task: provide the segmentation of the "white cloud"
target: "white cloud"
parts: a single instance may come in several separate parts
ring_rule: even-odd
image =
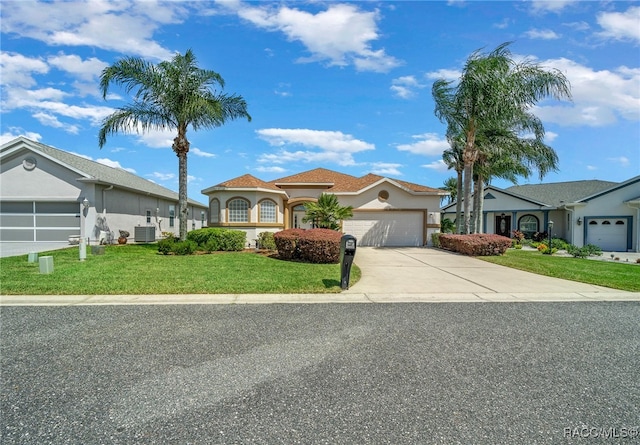
[[[3,3],[3,32],[9,33],[42,41],[50,45],[88,46],[115,51],[124,54],[131,54],[160,59],[169,59],[173,53],[153,40],[153,34],[163,24],[180,23],[186,10],[179,2],[135,1],[107,2],[98,1],[80,2],[75,1],[65,2],[48,2],[17,1]]]
[[[568,59],[563,58],[544,61],[543,66],[556,68],[565,74],[571,85],[573,104],[553,105],[546,105],[542,104],[535,108],[534,113],[546,122],[553,122],[563,125],[571,125],[602,126],[614,123],[620,118],[631,121],[640,121],[640,91],[637,87],[640,83],[640,68],[619,67],[613,70],[602,70],[598,71]]]
[[[374,145],[355,138],[351,135],[336,131],[324,131],[305,129],[290,129],[270,128],[255,131],[259,137],[273,146],[298,145],[309,147],[316,148],[330,152],[343,153],[353,153],[375,149]]]
[[[407,151],[413,154],[429,156],[438,156],[442,155],[443,151],[450,147],[446,139],[440,138],[437,134],[431,133],[426,133],[419,135],[414,135],[413,138],[416,142],[409,144],[400,144],[395,147],[401,151]]]
[[[100,159],[96,159],[96,162],[110,167],[119,169],[127,171],[134,174],[137,172],[132,168],[128,168],[122,167],[120,163],[117,161],[112,160],[107,158],[98,158]]]
[[[196,156],[202,157],[206,157],[210,158],[212,157],[216,157],[216,155],[212,153],[205,152],[201,150],[198,148],[190,148],[190,151],[188,151]]]
[[[32,116],[39,121],[42,125],[49,126],[55,128],[60,128],[64,129],[67,133],[74,134],[78,134],[80,129],[78,126],[74,125],[66,124],[61,122],[54,116],[50,114],[43,112],[38,112]]]
[[[31,74],[46,74],[49,70],[48,64],[39,58],[31,58],[20,54],[5,52],[0,52],[0,67],[2,74],[2,79],[3,89],[9,86],[28,88],[38,84]]]
[[[403,166],[401,165],[403,164],[379,162],[370,164],[372,167],[371,172],[375,174],[387,176],[402,176],[402,172],[398,168]]]
[[[441,158],[440,160],[434,161],[428,164],[425,164],[421,166],[438,172],[446,172],[449,170],[447,166]]]
[[[415,90],[424,88],[426,85],[422,84],[413,76],[404,76],[392,80],[392,85],[390,88],[396,96],[404,99],[408,99],[416,95]]]
[[[148,174],[146,176],[162,181],[168,181],[173,179],[176,178],[176,174],[171,173],[152,172],[154,173]]]
[[[276,166],[268,166],[270,167],[264,166],[260,166],[254,169],[257,171],[263,173],[277,173],[279,174],[288,171],[284,168]]]
[[[555,40],[561,38],[561,36],[551,30],[545,29],[532,29],[524,33],[525,36],[531,39],[538,40]]]
[[[545,133],[544,140],[546,143],[550,143],[554,141],[559,135],[557,133],[549,131],[546,131]]]
[[[435,71],[426,73],[425,76],[426,78],[434,80],[443,79],[449,81],[457,81],[462,76],[462,72],[458,70],[446,69],[442,69]]]
[[[85,81],[92,81],[97,78],[108,64],[94,57],[88,59],[83,61],[81,57],[77,55],[69,55],[62,53],[55,56],[52,56],[47,59],[48,63],[62,71],[69,73]]]
[[[588,165],[586,166],[587,170],[592,171],[594,171],[598,169],[596,166]]]
[[[377,26],[379,15],[377,11],[364,11],[352,4],[329,4],[326,10],[315,14],[286,6],[273,8],[235,1],[219,1],[220,5],[236,13],[240,17],[260,28],[284,33],[289,40],[302,43],[311,55],[297,61],[302,62],[313,62],[326,61],[333,66],[346,66],[352,64],[360,71],[369,71],[386,72],[402,63],[382,49],[372,49],[371,42],[380,38]]]
[[[8,129],[11,131],[0,134],[0,146],[20,136],[23,136],[27,138],[38,142],[43,138],[39,133],[31,132],[25,132],[18,128],[13,127]]]
[[[331,163],[343,166],[351,166],[356,164],[354,159],[351,153],[328,152],[297,151],[293,152],[284,150],[280,150],[277,154],[263,154],[258,157],[258,162],[265,163],[282,164],[299,163],[297,162],[308,163]]]
[[[629,8],[626,12],[603,12],[598,14],[597,19],[598,24],[602,27],[604,31],[600,33],[601,36],[618,40],[631,40],[637,43],[640,42],[640,6],[634,6]]]
[[[573,3],[575,3],[579,0],[534,0],[530,3],[532,4],[532,9],[534,13],[541,13],[550,12],[559,13],[565,8]]]
[[[620,156],[620,157],[607,158],[607,160],[617,164],[621,166],[622,167],[627,167],[631,164],[628,158],[624,156]]]

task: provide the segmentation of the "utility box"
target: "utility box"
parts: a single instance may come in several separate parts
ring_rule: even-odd
[[[53,273],[54,268],[53,257],[54,256],[43,256],[39,258],[39,270],[41,274],[48,274]]]
[[[134,230],[134,241],[141,243],[148,243],[156,241],[155,230],[155,226],[137,226]]]
[[[29,252],[28,255],[28,263],[33,263],[38,262],[38,253],[36,252]]]
[[[354,259],[356,251],[357,239],[351,235],[346,234],[341,237],[340,258],[341,282],[341,289],[345,290],[349,288],[350,272]]]
[[[95,246],[91,246],[91,251],[92,255],[104,255],[105,253],[105,246],[103,245],[93,245]]]

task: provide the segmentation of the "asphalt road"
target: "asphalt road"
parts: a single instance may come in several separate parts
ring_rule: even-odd
[[[640,305],[636,302],[581,302],[565,303],[222,305],[37,307],[3,307],[1,314],[1,444],[520,444],[605,443],[639,443],[640,405]]]

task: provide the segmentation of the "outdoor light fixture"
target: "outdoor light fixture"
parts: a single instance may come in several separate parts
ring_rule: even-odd
[[[83,202],[82,200],[82,204],[84,208],[84,209],[88,209],[90,204],[90,203],[87,198],[84,198]]]
[[[582,219],[580,216],[577,220],[577,225],[581,225],[582,223]]]

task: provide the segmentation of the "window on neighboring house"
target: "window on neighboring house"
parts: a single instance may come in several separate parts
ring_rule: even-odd
[[[201,211],[201,228],[203,228],[205,224],[205,212],[203,211]]]
[[[151,210],[146,210],[146,223],[149,224],[151,223]]]
[[[210,222],[213,223],[219,223],[220,221],[220,204],[219,200],[215,198],[211,200],[210,205]]]
[[[539,232],[539,223],[538,218],[533,215],[524,215],[520,218],[518,226],[520,231],[525,234],[526,238],[530,238],[534,233]]]
[[[228,222],[249,222],[249,214],[248,216],[249,205],[248,201],[240,198],[236,198],[228,202],[228,206],[227,204],[229,218]]]
[[[259,209],[259,222],[268,223],[274,223],[277,221],[276,210],[276,205],[274,201],[268,200],[264,200],[260,202]]]
[[[175,225],[175,205],[169,205],[169,227],[174,227]]]

